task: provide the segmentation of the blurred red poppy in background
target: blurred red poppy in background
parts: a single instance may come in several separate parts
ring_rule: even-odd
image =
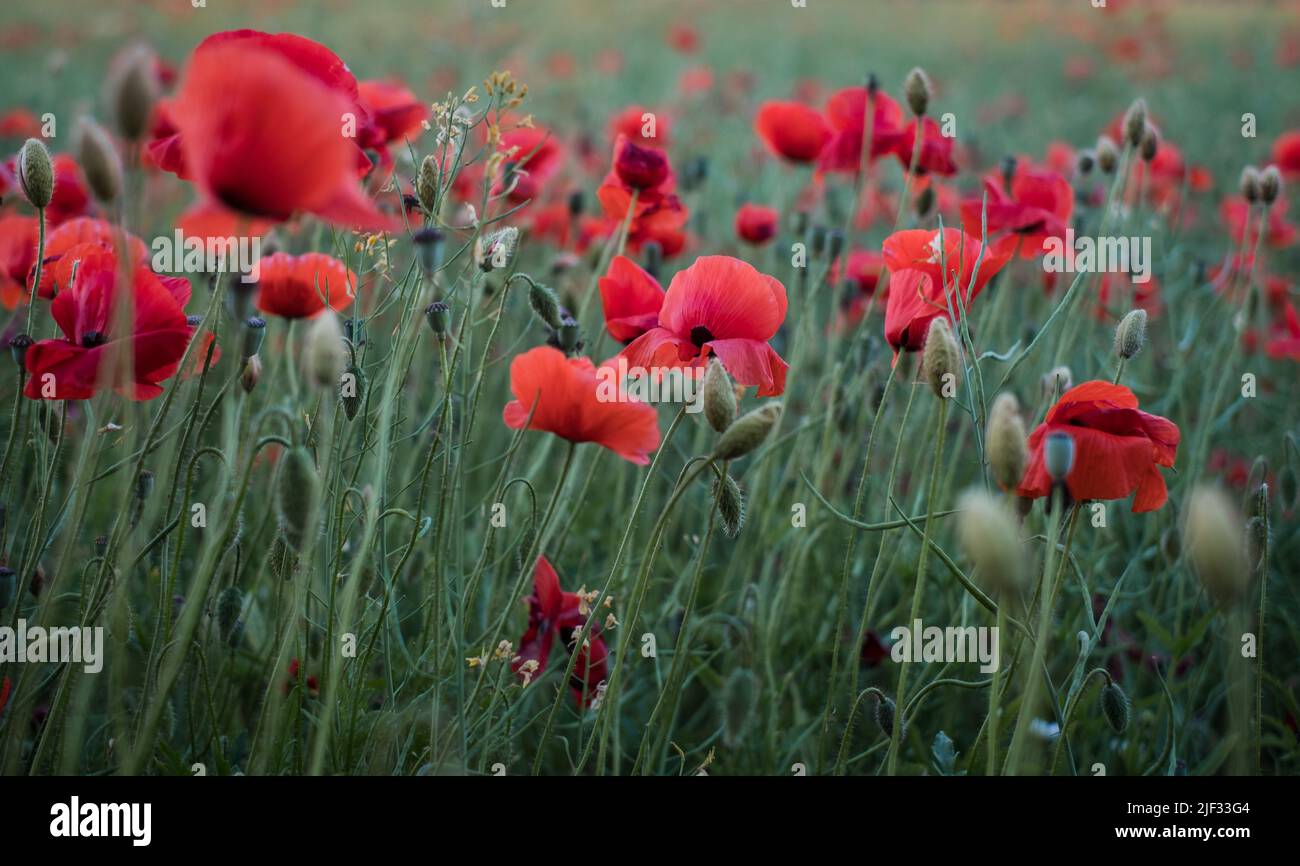
[[[736,233],[739,239],[752,245],[762,245],[772,240],[778,234],[779,214],[775,208],[749,203],[745,203],[739,208],[736,214],[734,224]]]
[[[1074,501],[1120,499],[1135,493],[1131,508],[1134,513],[1158,510],[1167,500],[1166,484],[1158,467],[1173,467],[1180,438],[1179,427],[1167,419],[1138,410],[1138,400],[1128,388],[1102,381],[1088,381],[1065,392],[1029,437],[1030,461],[1016,493],[1022,497],[1037,498],[1049,495],[1053,483],[1044,465],[1044,441],[1048,434],[1062,432],[1074,441],[1074,462],[1064,481]]]
[[[1034,166],[1023,158],[1016,162],[1009,189],[1001,171],[985,177],[983,187],[987,200],[987,226],[990,243],[996,238],[1011,238],[1008,245],[1018,250],[1021,258],[1032,259],[1044,253],[1044,244],[1048,238],[1064,238],[1073,213],[1074,193],[1070,183],[1057,172]],[[985,211],[984,196],[976,196],[964,200],[961,205],[962,228],[974,237],[981,237]]]
[[[826,115],[834,134],[822,153],[818,168],[824,171],[856,173],[862,161],[867,125],[866,108],[869,96],[866,87],[851,87],[838,90],[827,103]],[[878,91],[869,97],[873,108],[873,116],[870,122],[871,146],[867,156],[871,161],[892,152],[903,126],[904,115],[898,104],[886,94]]]
[[[358,83],[358,97],[361,104],[366,108],[377,131],[375,143],[382,146],[417,138],[423,130],[423,122],[428,118],[429,110],[406,85],[394,79],[362,81]]]
[[[559,638],[570,654],[575,648],[570,645],[593,612],[587,609],[580,594],[561,591],[557,573],[545,556],[539,556],[534,570],[534,592],[526,600],[529,610],[528,627],[519,642],[518,654],[512,662],[512,669],[523,679],[526,673],[519,671],[529,661],[536,661],[536,668],[527,675],[532,678],[539,677],[547,668],[555,639]],[[580,707],[588,707],[598,694],[597,688],[607,677],[607,647],[601,636],[601,623],[595,622],[592,626],[576,661],[569,684]]]
[[[1275,140],[1272,150],[1272,161],[1288,179],[1300,178],[1300,130],[1294,130],[1283,133]]]
[[[503,421],[509,428],[543,430],[575,443],[595,442],[634,464],[649,464],[649,453],[659,447],[660,439],[657,411],[651,406],[634,400],[602,400],[598,392],[601,380],[589,358],[568,358],[559,349],[540,345],[515,357],[510,366],[511,391],[515,398],[503,410]]]
[[[0,216],[0,304],[10,310],[27,302],[29,295],[29,272],[36,260],[39,228],[36,217],[13,214]]]
[[[767,101],[761,104],[754,123],[755,131],[772,154],[795,163],[806,164],[817,160],[833,134],[831,128],[819,112],[798,102],[782,101]]]
[[[313,318],[328,306],[337,311],[343,311],[352,303],[357,291],[357,276],[336,258],[320,253],[307,253],[297,256],[280,252],[261,258],[256,307],[263,312],[288,319]]]

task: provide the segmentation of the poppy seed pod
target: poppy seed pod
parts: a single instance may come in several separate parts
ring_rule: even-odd
[[[723,711],[723,742],[729,747],[735,747],[741,743],[755,717],[761,684],[758,677],[749,669],[737,668],[728,678],[724,684],[722,697]]]
[[[996,398],[989,412],[985,445],[995,481],[1002,490],[1013,490],[1023,476],[1028,460],[1027,436],[1017,399],[1011,394],[1003,392]]]
[[[20,334],[10,339],[9,344],[11,354],[15,363],[21,371],[25,369],[25,359],[27,351],[35,342],[28,334]]]
[[[908,104],[914,114],[921,117],[926,114],[932,90],[930,82],[925,72],[920,67],[915,67],[909,72],[904,85],[904,93]]]
[[[1138,308],[1130,311],[1120,322],[1116,328],[1114,339],[1114,350],[1116,355],[1125,361],[1130,360],[1138,354],[1144,346],[1148,316],[1146,310]]]
[[[922,365],[922,373],[935,395],[941,398],[953,397],[961,380],[962,370],[960,352],[947,320],[940,316],[931,323],[923,350]]]
[[[1280,171],[1275,165],[1268,165],[1260,174],[1260,198],[1265,205],[1272,205],[1280,195],[1283,183]]]
[[[1226,607],[1242,600],[1248,587],[1249,570],[1244,548],[1244,525],[1240,514],[1227,495],[1217,488],[1202,486],[1192,492],[1186,510],[1183,545],[1189,561],[1211,597],[1219,604]]]
[[[245,360],[240,378],[241,386],[246,393],[250,393],[256,386],[260,380],[263,366],[259,355],[253,355]]]
[[[107,99],[110,112],[121,135],[128,141],[139,141],[148,131],[153,108],[158,96],[158,81],[155,73],[156,57],[147,45],[137,44],[129,47],[117,57],[109,76],[107,86]]]
[[[746,515],[744,494],[738,483],[728,474],[713,484],[713,495],[717,503],[719,515],[722,520],[724,534],[729,538],[735,538],[743,527]]]
[[[1241,194],[1249,203],[1253,204],[1259,201],[1261,193],[1260,184],[1260,175],[1256,167],[1247,165],[1242,171],[1239,182],[1239,190]]]
[[[332,387],[338,382],[347,362],[347,355],[339,320],[332,310],[327,309],[313,320],[305,341],[304,359],[306,370],[313,384],[321,388]]]
[[[703,409],[706,420],[715,431],[722,433],[732,424],[738,411],[738,405],[734,385],[722,364],[715,357],[710,359],[703,376],[702,389]]]
[[[1073,384],[1071,370],[1065,366],[1058,366],[1042,376],[1042,390],[1044,398],[1054,402],[1060,394],[1070,389]]]
[[[768,402],[738,418],[720,437],[713,455],[716,460],[731,460],[739,458],[751,452],[761,445],[781,416],[784,407],[778,402]]]
[[[415,248],[417,261],[425,277],[431,277],[442,268],[445,246],[443,232],[431,227],[425,227],[415,232],[412,238]]]
[[[153,471],[143,469],[137,479],[136,486],[136,500],[143,501],[147,500],[154,488],[155,478]]]
[[[558,330],[561,325],[560,307],[558,297],[552,288],[533,281],[530,285],[529,294],[529,303],[536,315],[546,324],[553,329]]]
[[[1095,147],[1095,152],[1098,166],[1102,172],[1109,175],[1114,173],[1118,164],[1118,147],[1115,141],[1108,136],[1103,135],[1099,137]]]
[[[1146,162],[1151,162],[1155,157],[1158,151],[1159,145],[1158,135],[1152,127],[1147,126],[1143,133],[1140,144],[1140,154],[1142,159]]]
[[[990,588],[1002,592],[1014,592],[1023,585],[1026,572],[1024,551],[1015,518],[1002,503],[982,491],[969,491],[959,499],[958,537],[964,551],[975,564],[982,579]]]
[[[37,139],[29,138],[20,149],[16,162],[19,183],[25,197],[33,207],[42,210],[48,206],[53,196],[55,178],[50,155],[44,143]]]
[[[1135,148],[1140,146],[1147,127],[1147,107],[1144,99],[1139,97],[1131,105],[1124,116],[1123,129],[1126,143]]]
[[[446,335],[450,325],[450,310],[448,305],[441,301],[436,301],[427,306],[425,312],[426,318],[433,333],[438,336]]]
[[[1126,694],[1118,684],[1111,681],[1101,690],[1100,701],[1103,714],[1111,728],[1117,734],[1122,734],[1127,729],[1130,715],[1130,705]]]
[[[423,211],[431,215],[437,202],[439,187],[439,166],[435,157],[431,154],[425,156],[422,161],[418,172],[415,186],[416,196]]]
[[[109,135],[101,126],[88,118],[80,118],[76,135],[78,160],[85,174],[88,185],[97,200],[102,203],[111,203],[117,199],[122,189],[122,166],[119,156]]]
[[[315,526],[319,496],[319,477],[312,456],[306,448],[296,446],[283,455],[276,493],[276,506],[285,541],[296,552],[301,552],[309,531]]]
[[[265,338],[267,324],[265,320],[259,317],[253,316],[245,320],[242,348],[242,359],[246,360],[258,354]]]
[[[1074,465],[1076,449],[1073,437],[1068,433],[1058,430],[1047,435],[1044,442],[1044,468],[1050,478],[1056,482],[1061,482],[1069,475]]]

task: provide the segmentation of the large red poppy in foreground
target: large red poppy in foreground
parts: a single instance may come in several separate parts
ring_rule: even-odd
[[[526,662],[535,661],[538,667],[530,673],[533,678],[540,676],[546,669],[556,636],[571,654],[574,648],[569,645],[593,611],[585,611],[581,597],[576,593],[562,591],[555,571],[545,556],[539,556],[535,566],[533,594],[526,599],[529,610],[528,627],[519,644],[518,654],[511,667],[517,674]],[[569,684],[580,706],[589,706],[597,694],[597,686],[607,678],[607,647],[601,636],[601,623],[594,623],[587,637],[586,643],[575,663]]]
[[[117,333],[116,309],[125,283],[118,274],[116,254],[94,243],[76,247],[77,271],[70,287],[56,295],[49,308],[64,337],[38,341],[27,350],[25,361],[29,377],[24,393],[32,399],[89,399],[103,385],[135,400],[150,400],[163,392],[160,383],[175,374],[193,332],[183,309],[191,294],[188,280],[157,275],[143,265],[135,267],[129,287],[134,316],[128,333]],[[101,381],[123,352],[131,351],[131,381]]]
[[[758,386],[758,396],[776,396],[783,393],[788,365],[768,343],[783,323],[787,309],[786,289],[777,279],[759,272],[746,262],[727,256],[705,256],[674,276],[659,313],[658,325],[639,337],[622,351],[630,367],[663,368],[704,365],[710,354],[715,354],[734,379],[744,386]]]
[[[1131,508],[1134,513],[1159,509],[1167,500],[1166,483],[1158,467],[1173,467],[1180,438],[1179,428],[1170,420],[1138,410],[1138,400],[1128,388],[1102,381],[1089,381],[1066,391],[1049,411],[1043,423],[1028,438],[1032,458],[1016,492],[1031,499],[1049,495],[1052,483],[1044,464],[1044,439],[1050,434],[1060,432],[1070,436],[1074,444],[1074,464],[1065,481],[1071,497],[1077,501],[1119,499],[1135,493]]]
[[[513,358],[510,369],[511,390],[515,398],[504,407],[503,419],[508,428],[544,430],[574,443],[593,442],[609,449],[630,462],[641,465],[649,464],[649,453],[658,448],[660,441],[657,412],[653,407],[635,400],[602,400],[597,389],[601,382],[589,358],[567,358],[560,350],[547,346],[539,346]]]

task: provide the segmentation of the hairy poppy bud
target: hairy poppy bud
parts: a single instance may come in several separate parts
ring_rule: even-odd
[[[724,432],[735,419],[738,409],[734,385],[722,364],[713,356],[707,366],[701,384],[704,416],[712,428],[719,433]]]
[[[892,738],[896,716],[896,705],[892,699],[880,693],[877,697],[874,713],[874,719],[880,731],[888,737]]]
[[[294,551],[301,552],[309,532],[314,530],[319,502],[319,478],[312,456],[306,448],[296,447],[291,449],[282,457],[280,473],[276,489],[276,503],[278,515],[285,540]]]
[[[89,188],[100,203],[110,203],[117,199],[122,189],[122,166],[118,154],[108,133],[98,124],[87,118],[80,118],[76,134],[78,161],[85,174]]]
[[[10,339],[9,345],[14,362],[20,370],[25,369],[25,357],[28,349],[34,344],[34,340],[27,334],[20,334]]]
[[[1217,488],[1202,486],[1193,491],[1188,502],[1184,526],[1184,545],[1189,561],[1211,597],[1220,605],[1229,606],[1243,599],[1247,591],[1249,572],[1243,543],[1244,527],[1240,514],[1226,494]]]
[[[1147,124],[1147,107],[1144,99],[1139,97],[1131,105],[1124,116],[1123,127],[1124,134],[1127,144],[1135,148],[1140,146]]]
[[[922,363],[922,373],[936,395],[941,398],[953,397],[961,380],[962,370],[960,352],[947,320],[940,316],[931,323],[924,345]]]
[[[1042,377],[1042,390],[1044,398],[1054,402],[1059,395],[1072,388],[1072,372],[1067,366],[1058,366]]]
[[[236,587],[232,586],[222,591],[218,598],[217,607],[217,621],[219,634],[224,639],[228,639],[235,628],[242,610],[244,598],[242,591]]]
[[[1132,310],[1121,320],[1116,329],[1114,337],[1114,349],[1117,356],[1125,361],[1130,360],[1138,354],[1144,346],[1148,316],[1145,310],[1140,308]]]
[[[781,416],[783,408],[781,403],[773,401],[754,409],[737,419],[720,437],[713,455],[716,460],[733,460],[750,453],[762,444]]]
[[[343,373],[339,383],[339,395],[346,416],[349,421],[354,419],[364,399],[367,382],[366,376],[360,367],[353,364]]]
[[[1239,182],[1239,189],[1241,194],[1249,203],[1253,204],[1259,201],[1261,193],[1260,184],[1260,174],[1254,166],[1246,166],[1242,171]]]
[[[712,492],[718,506],[719,515],[722,520],[724,534],[729,538],[735,538],[743,527],[746,515],[744,494],[738,483],[729,475],[725,475],[722,479],[715,481]]]
[[[439,187],[439,164],[433,154],[425,156],[421,162],[416,181],[415,188],[417,198],[422,209],[425,213],[431,215],[437,202]]]
[[[258,354],[265,338],[267,322],[260,317],[254,316],[245,320],[242,347],[242,359],[246,360]]]
[[[1044,441],[1044,467],[1051,480],[1058,482],[1063,481],[1070,473],[1073,468],[1075,457],[1075,443],[1073,438],[1070,434],[1058,430],[1047,435]]]
[[[1028,460],[1026,432],[1017,400],[1011,393],[1004,393],[998,395],[990,409],[986,433],[985,447],[995,481],[1002,490],[1011,490],[1017,486],[1023,476]]]
[[[259,355],[253,355],[245,360],[240,378],[241,386],[246,393],[250,393],[256,386],[260,380],[262,372],[263,366]]]
[[[450,324],[450,310],[448,305],[441,301],[435,301],[428,306],[425,311],[426,318],[433,333],[438,336],[443,336],[448,332]]]
[[[319,387],[332,387],[338,382],[347,362],[347,354],[338,317],[331,310],[327,309],[313,320],[306,337],[304,357],[306,368],[312,382]]]
[[[723,711],[723,741],[726,746],[733,747],[740,745],[755,717],[761,685],[760,680],[753,671],[745,668],[738,668],[732,672],[724,684],[722,697]]]
[[[1103,714],[1111,728],[1116,734],[1122,734],[1127,729],[1130,715],[1130,707],[1128,699],[1125,693],[1119,685],[1111,681],[1101,690],[1100,701]]]
[[[16,583],[16,573],[11,569],[7,567],[0,567],[0,610],[5,610],[14,598]]]
[[[1265,205],[1272,205],[1280,195],[1283,184],[1279,169],[1274,165],[1268,165],[1260,174],[1260,198]]]
[[[1102,135],[1098,140],[1095,147],[1095,152],[1098,166],[1104,174],[1112,174],[1116,170],[1119,156],[1117,143],[1108,136]]]
[[[622,139],[614,158],[614,171],[622,183],[634,190],[656,189],[668,178],[670,171],[667,156],[657,148],[642,146],[628,139]]]
[[[50,155],[44,143],[37,139],[29,138],[20,149],[16,162],[19,183],[23,193],[30,204],[39,210],[46,208],[51,201],[54,189],[55,179]]]
[[[536,315],[546,324],[553,329],[559,330],[561,323],[560,307],[558,297],[552,288],[535,282],[530,284],[529,295],[529,303]]]
[[[157,58],[147,45],[137,44],[128,47],[115,59],[110,69],[107,86],[107,98],[110,112],[121,135],[128,141],[139,141],[148,131],[153,108],[158,96],[158,81],[155,71]]]
[[[442,268],[444,253],[444,236],[442,232],[432,227],[425,227],[415,232],[412,239],[415,247],[417,261],[424,275],[431,277]]]
[[[513,259],[518,242],[518,229],[514,227],[506,227],[479,238],[476,244],[476,262],[481,271],[488,272],[507,268]]]
[[[907,102],[913,113],[919,117],[925,115],[928,107],[932,89],[927,75],[921,68],[917,67],[911,70],[906,79],[904,86],[904,92]]]
[[[1020,539],[1016,520],[1003,504],[982,491],[969,491],[959,499],[958,536],[963,549],[975,564],[982,579],[993,589],[1012,593],[1023,585],[1025,574],[1025,561],[1023,545]]]
[[[1139,145],[1141,158],[1146,162],[1151,162],[1155,157],[1158,151],[1159,144],[1158,135],[1152,127],[1147,126],[1142,135],[1141,141]]]
[[[137,478],[136,487],[136,498],[140,501],[147,500],[153,491],[155,483],[155,476],[153,472],[149,470],[142,470]]]

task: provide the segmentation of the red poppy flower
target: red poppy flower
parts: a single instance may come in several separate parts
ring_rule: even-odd
[[[738,208],[735,218],[735,230],[738,237],[745,242],[756,245],[763,245],[777,236],[780,213],[774,208],[747,203]]]
[[[771,153],[794,163],[811,163],[817,159],[833,135],[831,128],[819,112],[798,102],[780,101],[766,101],[760,105],[753,127]]]
[[[1272,161],[1287,178],[1291,179],[1300,178],[1300,130],[1292,130],[1279,135],[1272,148]]]
[[[505,152],[515,151],[510,160],[515,166],[513,175],[503,178],[503,183],[512,183],[507,199],[516,204],[538,198],[548,181],[552,179],[563,166],[565,151],[560,141],[554,133],[542,127],[520,127],[502,134],[499,150]],[[499,193],[504,190],[500,184],[495,192]]]
[[[8,214],[0,217],[0,304],[10,310],[27,302],[29,295],[29,272],[36,260],[39,230],[37,217]]]
[[[834,135],[821,154],[818,166],[821,171],[856,173],[860,168],[867,124],[866,111],[868,92],[865,87],[852,87],[838,90],[827,103],[826,114]],[[897,138],[903,127],[904,115],[898,104],[886,94],[878,91],[871,98],[873,113],[871,133],[872,139],[868,159],[872,161],[893,151]]]
[[[1273,324],[1269,331],[1265,349],[1268,356],[1277,359],[1287,359],[1300,362],[1300,316],[1291,301],[1286,301],[1283,307],[1281,320]]]
[[[282,252],[261,258],[256,307],[263,312],[289,319],[313,318],[328,306],[337,311],[345,310],[353,301],[357,292],[357,276],[336,258],[320,253],[307,253],[297,256]]]
[[[658,318],[658,326],[644,333],[622,351],[630,366],[657,367],[703,366],[710,354],[715,354],[734,379],[744,386],[758,386],[758,396],[775,396],[783,393],[788,365],[768,343],[784,321],[787,309],[786,288],[775,278],[762,274],[744,261],[726,256],[705,256],[675,275],[667,291]]]
[[[1017,161],[1009,191],[1000,172],[985,177],[983,190],[987,195],[987,225],[990,241],[999,236],[1014,238],[1008,245],[1019,249],[1020,258],[1031,259],[1045,253],[1044,245],[1048,238],[1064,238],[1069,227],[1074,205],[1073,189],[1068,181],[1055,171],[1039,168],[1023,159]],[[961,216],[964,230],[976,237],[980,237],[985,212],[984,197],[967,198],[961,205]]]
[[[911,169],[916,176],[932,174],[947,176],[955,174],[957,170],[953,157],[955,139],[944,136],[937,122],[927,116],[921,125],[921,145],[916,157],[916,165],[912,166],[913,154],[918,127],[918,121],[914,119],[900,132],[893,137],[894,144],[893,152],[905,170]]]
[[[1240,245],[1245,237],[1245,249],[1253,251],[1260,228],[1258,210],[1239,195],[1223,199],[1220,206],[1220,217],[1229,228],[1232,239]],[[1297,227],[1286,219],[1288,204],[1284,197],[1279,197],[1269,209],[1263,239],[1270,247],[1281,248],[1291,245],[1297,239]]]
[[[143,241],[133,235],[121,231],[107,221],[90,217],[77,217],[63,223],[47,234],[44,259],[42,265],[41,284],[38,288],[38,296],[47,299],[53,298],[56,292],[68,287],[73,275],[78,249],[87,244],[110,251],[115,250],[120,238],[126,245],[133,265],[141,265],[146,261],[148,251]],[[30,276],[25,282],[30,287]]]
[[[636,253],[648,242],[657,242],[666,258],[675,255],[685,246],[685,226],[690,215],[675,193],[675,176],[665,158],[661,170],[657,168],[652,172],[636,170],[636,166],[630,165],[626,169],[631,179],[654,184],[639,188],[631,186],[618,172],[619,156],[635,146],[627,138],[616,142],[614,163],[596,193],[611,232],[618,229],[628,218],[628,211],[633,209],[628,228],[627,248]],[[644,154],[663,154],[651,148],[637,148]]]
[[[1044,441],[1048,434],[1062,432],[1074,440],[1074,464],[1064,483],[1075,501],[1120,499],[1136,493],[1130,509],[1136,513],[1159,509],[1167,500],[1166,484],[1158,466],[1173,467],[1180,438],[1179,427],[1167,419],[1138,410],[1138,400],[1128,388],[1102,381],[1089,381],[1068,390],[1048,412],[1043,423],[1029,436],[1030,462],[1016,492],[1022,497],[1037,498],[1049,495],[1052,483],[1044,464]]]
[[[191,294],[188,280],[157,275],[144,266],[136,266],[129,288],[132,293],[133,319],[130,334],[114,334],[116,305],[120,284],[115,253],[91,243],[77,248],[79,264],[71,286],[54,297],[49,310],[65,337],[38,341],[26,353],[26,367],[30,376],[24,393],[31,399],[88,399],[105,383],[132,400],[149,400],[163,393],[159,383],[174,375],[193,333],[183,309]],[[132,354],[131,371],[134,381],[101,383],[101,373],[107,362],[111,370],[118,353],[129,350]]]
[[[629,258],[621,255],[614,258],[606,275],[598,279],[607,329],[614,339],[626,343],[657,326],[660,311],[666,294],[658,281]]]
[[[0,115],[0,137],[25,139],[41,137],[42,126],[40,121],[34,113],[24,108],[14,108]]]
[[[854,250],[848,254],[846,266],[839,258],[832,264],[828,278],[829,282],[834,285],[844,281],[852,285],[858,293],[869,296],[875,292],[885,265],[883,255],[879,252],[868,250]]]
[[[533,678],[539,677],[547,667],[556,636],[570,654],[574,648],[570,646],[593,611],[584,612],[584,600],[576,593],[561,591],[557,574],[545,556],[539,556],[534,570],[534,592],[526,600],[529,611],[528,628],[520,639],[517,657],[512,661],[512,668],[523,680],[525,673],[520,670],[528,661],[536,662],[536,669],[527,674]],[[594,622],[574,667],[569,685],[580,707],[588,707],[598,694],[598,687],[607,677],[607,648],[601,636],[601,624]]]
[[[615,144],[621,134],[637,144],[648,147],[666,148],[670,140],[670,127],[668,118],[662,113],[647,108],[639,104],[632,104],[612,116],[609,122],[609,142]],[[653,115],[653,126],[647,127],[647,115]],[[653,130],[653,135],[645,135],[649,130]]]
[[[575,443],[593,442],[638,465],[649,464],[649,453],[660,445],[658,414],[652,406],[632,400],[624,402],[602,400],[598,391],[601,381],[589,358],[568,358],[560,351],[548,346],[539,346],[514,357],[510,369],[511,390],[514,398],[503,410],[503,421],[509,428],[543,430]]]
[[[672,173],[667,156],[659,148],[640,145],[624,135],[620,135],[615,144],[613,163],[613,169],[619,180],[626,187],[640,191],[657,190],[668,181]]]
[[[948,298],[952,297],[956,308],[955,288],[962,292],[962,304],[967,310],[986,284],[1005,264],[1011,253],[1010,249],[985,248],[980,261],[981,241],[958,229],[945,228],[942,243],[938,230],[906,230],[895,233],[885,240],[883,247],[884,262],[892,270],[885,319],[885,337],[896,350],[916,351],[922,349],[931,321],[938,316],[948,317]]]
[[[355,80],[333,53],[307,39],[255,35],[243,38],[209,38],[194,51],[170,114],[181,138],[185,167],[206,197],[228,209],[254,217],[283,221],[300,210],[348,227],[380,229],[395,226],[397,222],[380,213],[358,184],[358,164],[370,165],[354,140],[343,133],[354,122],[359,135],[369,120],[355,98]]]
[[[428,108],[399,80],[368,80],[357,83],[359,102],[368,110],[372,122],[378,131],[377,144],[383,146],[409,139],[416,139],[423,130],[423,122],[428,116]]]
[[[299,659],[295,657],[291,661],[288,671],[288,679],[283,685],[283,692],[287,694],[294,684],[298,682],[300,674],[300,663]],[[305,679],[305,683],[308,693],[312,697],[319,697],[319,684],[317,678],[313,675],[308,675]]]

